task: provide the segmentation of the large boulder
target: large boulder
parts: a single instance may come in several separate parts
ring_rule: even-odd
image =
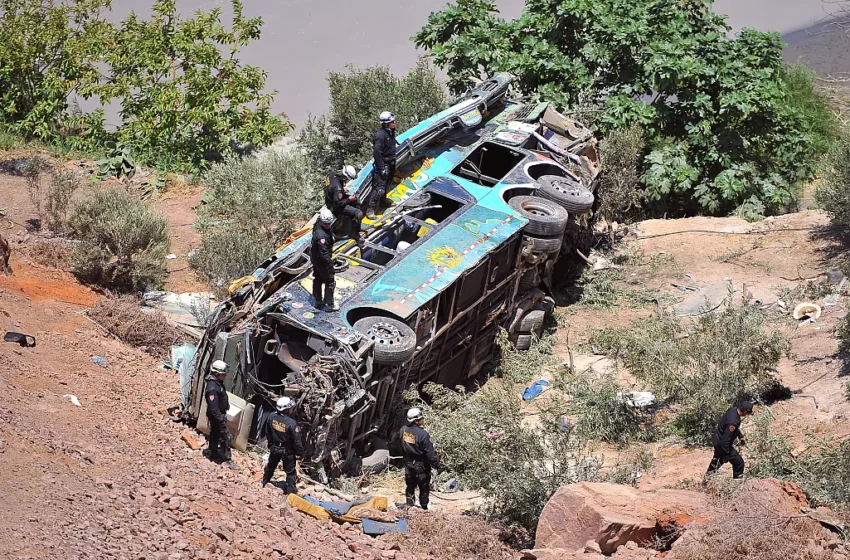
[[[631,541],[640,544],[649,544],[657,534],[662,536],[678,530],[694,521],[708,521],[706,495],[698,492],[682,490],[664,490],[644,492],[628,486],[604,483],[579,483],[561,487],[545,506],[538,523],[536,534],[536,548],[544,549],[580,550],[585,548],[589,541],[597,544],[600,552],[607,555],[616,552],[618,547]]]

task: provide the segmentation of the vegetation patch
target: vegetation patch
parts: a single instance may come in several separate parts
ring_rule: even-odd
[[[156,310],[143,310],[141,300],[135,296],[107,297],[100,298],[95,306],[87,311],[88,316],[124,343],[143,350],[159,359],[170,359],[172,345],[184,340],[185,336],[175,327],[170,324],[163,313]]]

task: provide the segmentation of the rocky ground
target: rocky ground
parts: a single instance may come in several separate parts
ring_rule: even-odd
[[[404,540],[363,537],[358,527],[314,521],[282,505],[282,493],[275,488],[260,489],[258,457],[236,454],[237,471],[211,463],[180,438],[186,427],[172,420],[168,409],[179,401],[178,378],[149,356],[116,341],[80,314],[101,296],[80,285],[67,272],[34,263],[26,254],[38,239],[23,226],[33,213],[22,178],[0,173],[0,208],[7,220],[0,220],[0,233],[12,241],[14,276],[0,276],[0,318],[5,330],[25,332],[38,338],[35,349],[0,342],[0,467],[4,505],[0,510],[0,555],[5,558],[382,558],[447,557],[431,543],[406,546]],[[658,295],[671,308],[692,296],[671,285],[695,284],[704,296],[729,277],[734,288],[770,305],[784,292],[826,272],[837,245],[823,233],[827,218],[819,212],[804,212],[753,225],[738,219],[695,219],[645,222],[628,234],[625,246],[645,264],[624,270],[624,286]],[[847,422],[850,406],[844,397],[842,372],[832,327],[845,312],[843,304],[825,308],[821,322],[799,327],[779,321],[792,340],[795,354],[780,365],[783,382],[802,394],[770,407],[778,422],[794,438],[808,430],[835,435],[850,433]],[[577,364],[611,367],[603,357],[580,353],[580,345],[591,327],[622,324],[654,312],[653,307],[621,303],[607,310],[576,306],[561,311],[562,323],[554,363],[567,361],[567,336]],[[204,284],[188,270],[186,256],[197,244],[197,234],[191,226],[201,192],[189,189],[161,198],[155,203],[171,221],[173,237],[170,288],[179,291],[198,290]],[[640,482],[641,491],[679,486],[702,475],[712,453],[662,442],[651,447],[656,461]],[[642,558],[651,553],[623,545],[617,558]],[[398,480],[386,484],[392,502],[399,497]],[[445,512],[460,512],[465,502],[442,503]],[[92,362],[92,355],[107,359],[105,368]],[[579,552],[564,549],[562,558],[578,557]],[[502,547],[492,557],[512,554]],[[591,548],[585,555],[596,559],[599,552]],[[619,372],[624,383],[629,383],[628,372]]]

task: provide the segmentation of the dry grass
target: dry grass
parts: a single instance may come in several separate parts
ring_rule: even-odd
[[[389,541],[397,544],[405,551],[420,555],[429,555],[436,560],[452,560],[470,558],[479,558],[491,560],[509,560],[513,558],[512,551],[501,542],[499,530],[483,518],[469,515],[459,516],[445,516],[436,512],[424,512],[417,509],[409,511],[408,521],[409,531],[406,535],[392,534],[387,537]]]
[[[70,256],[73,246],[73,242],[62,238],[36,238],[33,242],[28,244],[24,250],[26,255],[30,261],[41,266],[51,268],[67,271],[71,270]]]
[[[101,298],[95,306],[87,312],[90,317],[123,342],[137,348],[141,348],[157,358],[166,359],[170,357],[171,346],[182,341],[185,337],[180,331],[169,323],[164,315],[160,311],[142,312],[140,299],[130,296]]]
[[[675,544],[668,557],[672,560],[831,560],[837,558],[836,551],[829,547],[841,547],[837,538],[829,533],[813,520],[789,517],[751,517],[735,514],[721,520],[699,526],[690,527],[680,542]]]

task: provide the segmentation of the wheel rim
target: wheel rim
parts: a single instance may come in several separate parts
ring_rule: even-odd
[[[574,197],[578,197],[581,195],[582,191],[581,187],[572,182],[564,180],[554,180],[550,182],[551,189],[563,195]]]
[[[521,206],[525,213],[536,216],[549,217],[553,215],[549,210],[549,209],[535,203],[531,202],[524,202]]]
[[[398,328],[391,324],[386,322],[376,322],[369,330],[369,337],[377,344],[391,345],[400,343],[403,338],[403,336]]]

